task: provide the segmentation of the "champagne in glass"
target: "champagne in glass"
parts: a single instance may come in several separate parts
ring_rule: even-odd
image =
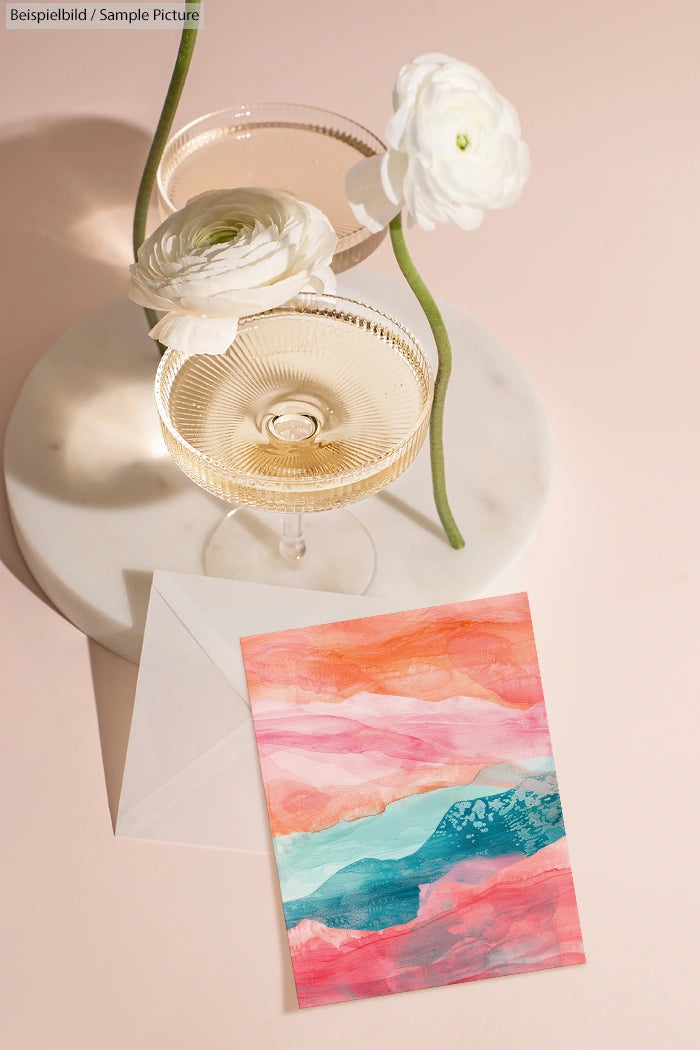
[[[334,511],[382,489],[410,465],[426,436],[432,396],[432,374],[420,345],[402,325],[372,308],[333,296],[303,295],[283,307],[242,320],[235,341],[225,355],[185,355],[171,348],[161,360],[155,391],[166,445],[181,469],[202,487],[236,505],[285,515],[281,540],[269,523],[239,509],[226,517],[208,543],[203,562],[208,574],[326,589],[363,592],[374,570],[373,546],[362,525],[346,512],[313,524],[313,542],[301,527],[301,513]]]

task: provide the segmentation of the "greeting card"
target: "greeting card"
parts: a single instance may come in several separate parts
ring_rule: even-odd
[[[303,1007],[580,963],[584,954],[527,595],[520,594],[384,615],[246,638],[241,641],[299,1003]]]

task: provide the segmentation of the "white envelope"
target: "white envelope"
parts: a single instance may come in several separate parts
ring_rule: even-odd
[[[239,640],[243,636],[359,617],[394,610],[397,602],[381,598],[338,594],[156,571],[153,578],[115,834],[122,836],[256,852],[271,851],[269,829]]]

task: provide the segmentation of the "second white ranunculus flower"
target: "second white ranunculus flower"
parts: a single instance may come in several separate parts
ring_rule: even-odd
[[[494,90],[489,80],[476,68],[442,54],[425,54],[401,69],[394,86],[394,112],[385,132],[389,147],[385,154],[362,161],[348,172],[346,186],[348,199],[358,220],[375,232],[387,225],[405,204],[411,218],[425,229],[433,229],[437,222],[452,221],[464,229],[474,229],[482,222],[484,210],[508,207],[516,202],[530,173],[529,150],[521,138],[521,126],[514,106]]]
[[[129,297],[143,306],[167,312],[149,333],[153,338],[188,353],[225,353],[236,335],[239,318],[280,306],[305,290],[323,292],[335,289],[335,277],[330,267],[338,237],[326,216],[318,208],[269,189],[240,188],[208,191],[191,199],[184,207],[167,218],[139,249],[137,261],[130,267]]]

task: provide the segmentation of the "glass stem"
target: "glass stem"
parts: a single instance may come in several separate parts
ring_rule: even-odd
[[[401,212],[390,223],[390,235],[395,256],[402,272],[418,301],[430,325],[437,349],[438,363],[431,414],[429,440],[434,500],[439,517],[451,545],[455,550],[465,547],[465,542],[453,516],[448,502],[446,485],[443,437],[443,425],[446,394],[451,371],[452,361],[451,345],[443,319],[432,296],[417,270],[409,254],[402,227]]]
[[[303,534],[301,513],[288,513],[283,516],[282,529],[282,535],[279,545],[279,552],[286,561],[300,561],[306,551],[306,544]]]
[[[156,177],[157,169],[169,136],[188,72],[197,35],[197,28],[189,28],[185,22],[172,75],[151,146],[147,157],[136,200],[133,224],[133,252],[135,260],[145,237],[148,211]],[[150,329],[157,323],[159,315],[156,311],[146,307],[144,311]],[[195,10],[199,8],[199,0],[187,0],[187,8]],[[161,354],[166,348],[158,343]]]

